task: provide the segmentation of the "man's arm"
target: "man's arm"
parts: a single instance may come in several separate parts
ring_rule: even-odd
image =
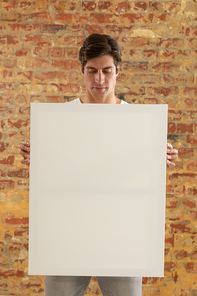
[[[167,143],[167,147],[166,164],[166,168],[169,169],[174,167],[175,165],[174,161],[177,157],[178,159],[178,151],[175,149],[173,147],[170,143]],[[22,163],[29,166],[30,162],[30,142],[26,141],[23,141],[22,144],[19,145],[20,150],[20,154],[23,156],[23,160],[20,162]]]

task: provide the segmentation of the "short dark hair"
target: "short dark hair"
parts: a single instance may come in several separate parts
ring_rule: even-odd
[[[94,33],[90,35],[89,35],[84,42],[79,52],[79,59],[81,63],[82,67],[82,73],[84,73],[84,66],[86,65],[87,61],[93,58],[105,56],[103,55],[109,55],[113,57],[114,63],[116,67],[116,73],[117,71],[117,67],[121,61],[121,52],[120,48],[118,44],[111,36],[103,34]]]

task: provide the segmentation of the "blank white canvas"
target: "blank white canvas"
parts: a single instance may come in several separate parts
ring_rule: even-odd
[[[29,275],[38,275],[125,276],[132,276],[161,277],[164,273],[165,200],[166,174],[167,109],[167,105],[139,105],[123,104],[119,105],[97,104],[81,104],[67,103],[61,104],[31,103],[31,153],[30,176],[30,226],[29,249]]]

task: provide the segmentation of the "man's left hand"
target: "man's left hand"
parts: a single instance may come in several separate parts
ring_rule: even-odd
[[[174,149],[172,145],[169,143],[167,143],[167,149],[166,164],[166,168],[169,169],[173,168],[175,165],[174,161],[178,158],[178,150]]]

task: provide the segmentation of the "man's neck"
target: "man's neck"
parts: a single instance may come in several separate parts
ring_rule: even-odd
[[[87,97],[89,96],[85,95],[84,96],[80,98],[81,103],[92,103],[96,104],[94,103],[101,104],[120,104],[121,102],[122,101],[115,96],[109,98],[109,97],[104,98],[100,99],[96,99],[92,97]]]

